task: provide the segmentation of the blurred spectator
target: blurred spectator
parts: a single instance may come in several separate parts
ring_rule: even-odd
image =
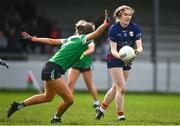
[[[1,36],[0,51],[7,52],[12,52],[19,53],[23,52],[34,53],[51,54],[53,51],[52,47],[45,47],[45,45],[40,43],[34,44],[26,42],[22,42],[23,40],[19,36],[22,31],[27,31],[33,35],[34,34],[35,34],[40,37],[42,35],[45,37],[59,38],[60,34],[60,33],[57,22],[56,23],[52,25],[51,21],[49,19],[46,15],[45,13],[44,13],[39,16],[37,16],[36,8],[34,4],[29,0],[15,0],[13,1],[5,1],[1,2],[0,9],[0,22]]]
[[[105,59],[107,52],[106,54],[107,50],[109,44],[108,43],[107,37],[108,39],[108,29],[106,29],[103,33],[102,35],[95,39],[96,43],[96,48],[95,52],[93,56],[93,60],[98,60],[105,61]],[[100,16],[102,17],[99,17],[95,23],[96,27],[98,27],[102,22],[104,18],[104,15]]]
[[[53,22],[50,29],[50,38],[52,38],[56,39],[61,38],[60,28],[58,26],[58,22]],[[45,48],[46,52],[50,55],[54,54],[54,53],[57,49],[59,47],[48,45],[46,45]]]
[[[34,4],[29,0],[15,0],[14,3],[14,9],[18,11],[21,16],[23,20],[23,21],[27,22],[31,20],[32,18],[36,16],[36,8]]]
[[[56,39],[60,38],[60,30],[58,26],[58,22],[54,22],[51,27],[50,32],[50,38],[52,38]]]
[[[19,41],[18,37],[18,33],[17,33],[15,28],[11,28],[10,32],[9,30],[8,41],[8,52],[14,52],[21,53],[23,49],[22,48],[21,43]]]
[[[107,30],[105,30],[102,35],[95,39],[97,40],[94,41],[98,41],[96,43],[96,47],[100,47],[102,43],[106,40],[106,34]],[[97,19],[96,23],[95,21],[95,25],[96,27],[100,26],[104,18],[103,14],[99,19]]]

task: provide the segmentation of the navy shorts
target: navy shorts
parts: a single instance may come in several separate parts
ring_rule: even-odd
[[[58,79],[57,78],[63,77],[61,76],[64,75],[65,72],[63,70],[60,65],[56,64],[57,63],[50,62],[48,61],[44,66],[41,73],[41,79],[46,81]]]
[[[131,66],[129,65],[125,65],[125,63],[121,60],[116,58],[113,58],[105,60],[107,61],[107,65],[108,69],[116,67],[122,67],[124,71],[125,70],[130,70],[131,68]]]

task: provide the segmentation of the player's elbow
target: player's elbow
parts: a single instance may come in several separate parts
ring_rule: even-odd
[[[49,44],[52,45],[57,45],[57,40],[55,39],[49,39]]]

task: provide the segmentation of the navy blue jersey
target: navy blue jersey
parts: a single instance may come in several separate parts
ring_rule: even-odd
[[[109,32],[109,39],[113,42],[117,43],[117,49],[118,53],[119,51],[123,46],[128,45],[134,48],[135,44],[135,41],[141,39],[142,35],[141,36],[141,31],[138,25],[132,22],[130,22],[128,26],[125,28],[121,27],[120,23],[118,22],[115,23],[110,27]],[[109,54],[107,56],[107,63],[108,69],[115,67],[122,67],[124,71],[125,70],[130,70],[131,68],[131,66],[130,65],[126,65],[122,60],[116,58],[112,55],[110,50],[109,49]]]
[[[125,28],[121,27],[120,23],[118,22],[115,23],[110,27],[109,32],[109,39],[116,43],[117,43],[117,51],[119,51],[121,47],[126,46],[124,45],[128,45],[134,48],[135,42],[135,41],[140,39],[142,37],[141,32],[141,31],[138,25],[132,22],[130,22],[128,26]]]

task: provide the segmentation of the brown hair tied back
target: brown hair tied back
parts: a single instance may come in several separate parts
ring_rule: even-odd
[[[80,35],[83,34],[87,34],[93,32],[95,30],[95,26],[94,23],[85,21],[86,20],[81,20],[79,21],[75,24],[76,28],[75,26],[76,32],[76,33]]]

